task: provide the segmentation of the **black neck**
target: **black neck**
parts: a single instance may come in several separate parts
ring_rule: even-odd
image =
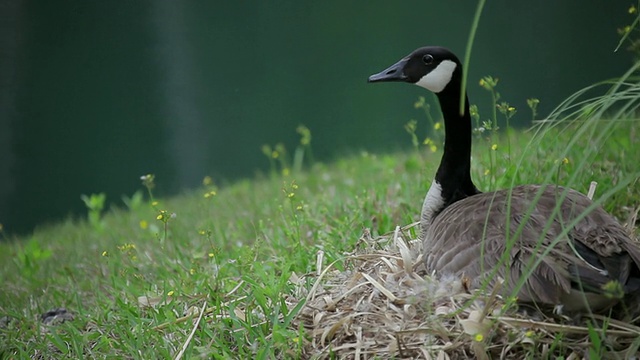
[[[472,129],[468,99],[465,93],[464,106],[464,113],[460,115],[460,86],[447,86],[438,96],[444,120],[445,132],[445,140],[443,156],[435,178],[442,188],[441,196],[445,202],[445,207],[461,199],[480,193],[471,180],[470,171],[471,143]]]

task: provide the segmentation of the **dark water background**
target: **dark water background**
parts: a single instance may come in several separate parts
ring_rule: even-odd
[[[0,1],[0,222],[8,233],[26,233],[38,225],[85,212],[79,195],[103,192],[115,202],[141,188],[139,175],[155,172],[161,195],[170,195],[198,185],[205,174],[219,181],[248,177],[270,166],[260,149],[263,144],[282,142],[292,150],[300,138],[294,129],[302,123],[312,130],[314,157],[324,161],[362,149],[374,152],[391,151],[411,146],[403,126],[410,118],[423,119],[412,103],[421,95],[433,98],[417,87],[397,85],[375,86],[366,84],[367,76],[386,67],[418,46],[446,45],[462,57],[476,4],[457,1],[350,2],[336,1],[208,2],[152,1]],[[631,1],[529,2],[487,1],[473,49],[469,94],[487,118],[489,95],[476,84],[483,75],[500,77],[499,92],[519,110],[514,121],[524,127],[531,118],[524,101],[531,96],[541,99],[540,114],[545,115],[565,97],[588,84],[621,75],[632,63],[632,55],[626,51],[613,52],[619,38],[616,30],[634,21],[627,11]]]

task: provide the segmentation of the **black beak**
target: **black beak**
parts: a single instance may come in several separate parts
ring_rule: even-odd
[[[368,79],[368,82],[380,82],[403,81],[408,81],[408,77],[405,75],[403,70],[408,60],[405,58],[381,72],[370,76]]]

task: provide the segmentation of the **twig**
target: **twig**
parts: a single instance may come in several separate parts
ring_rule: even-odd
[[[207,301],[205,300],[200,310],[200,313],[198,318],[196,321],[190,334],[183,345],[182,349],[180,351],[173,360],[180,360],[184,354],[194,335],[205,312]]]
[[[596,181],[592,181],[590,184],[589,190],[587,196],[590,200],[593,200],[593,197],[595,193],[596,189],[596,188],[598,184]]]
[[[171,325],[181,323],[187,321],[195,316],[191,314],[187,315],[177,319],[160,324],[152,328],[152,330],[163,330]],[[247,296],[243,296],[221,304],[219,308],[214,306],[204,310],[205,315],[209,315],[213,313],[218,309],[223,309],[227,307],[232,303],[238,302],[243,300],[247,298]]]

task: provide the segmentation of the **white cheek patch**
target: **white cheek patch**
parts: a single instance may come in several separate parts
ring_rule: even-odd
[[[424,76],[418,81],[415,84],[433,92],[438,93],[442,91],[449,83],[457,66],[456,63],[450,60],[444,60],[433,70]]]

